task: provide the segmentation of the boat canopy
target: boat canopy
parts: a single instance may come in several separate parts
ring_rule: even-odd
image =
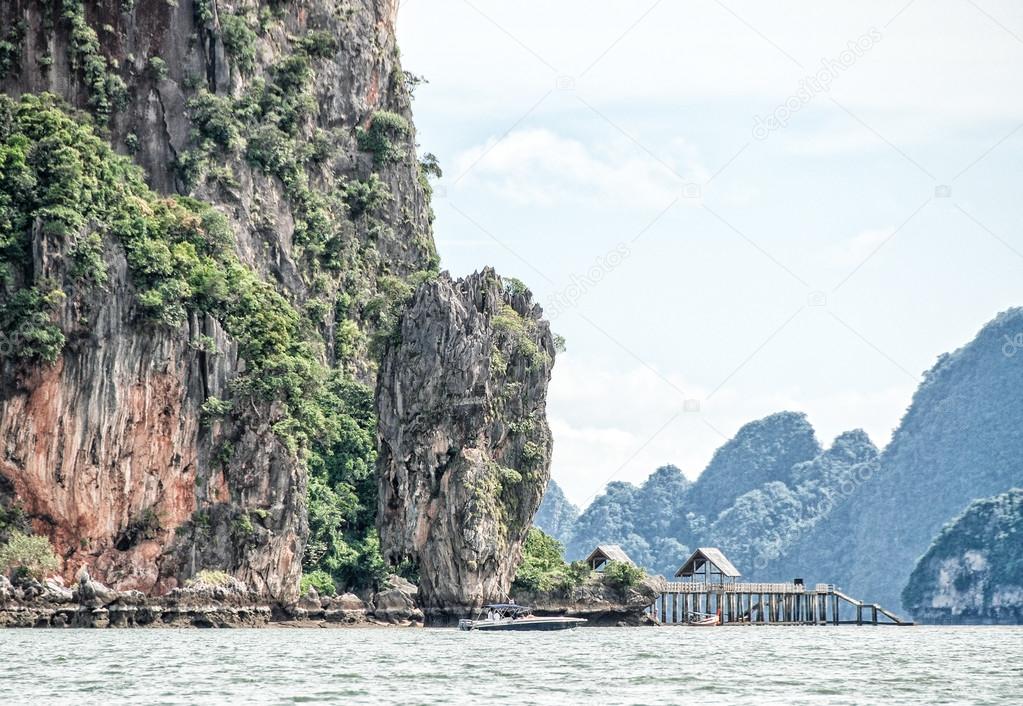
[[[528,612],[532,609],[528,607],[516,604],[488,604],[483,606],[484,609],[491,609],[509,612]]]

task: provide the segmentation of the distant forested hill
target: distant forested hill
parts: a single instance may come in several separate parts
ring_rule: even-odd
[[[787,484],[791,482],[794,466],[813,459],[822,451],[813,429],[803,413],[783,412],[747,424],[740,429],[735,437],[716,451],[710,463],[694,484],[689,495],[689,502],[693,511],[706,515],[712,519],[729,507],[742,495],[773,482]]]
[[[1015,489],[1007,493],[972,503],[965,512],[943,528],[933,544],[917,564],[902,595],[904,604],[918,619],[930,622],[980,622],[1023,623],[1023,490]]]
[[[820,525],[804,543],[787,550],[787,561],[797,560],[831,575],[851,593],[896,609],[900,604],[900,595],[916,562],[942,527],[975,499],[993,496],[1023,485],[1023,433],[1023,405],[1019,404],[1023,381],[1023,350],[1015,351],[1011,344],[1023,331],[1023,308],[1006,311],[985,326],[971,343],[950,354],[943,354],[925,376],[892,440],[881,456],[877,472],[866,474],[844,499],[846,510]]]
[[[609,482],[605,493],[600,496],[580,515],[566,544],[566,557],[570,559],[585,558],[598,543],[619,543],[635,562],[657,573],[665,574],[676,569],[689,549],[673,533],[672,527],[676,517],[685,512],[685,500],[690,484],[677,467],[669,465],[659,468],[639,487],[623,482]]]
[[[579,509],[569,501],[558,484],[552,478],[549,482],[540,506],[533,520],[534,525],[563,544],[568,541],[579,513]]]
[[[799,577],[811,582],[836,580],[831,574],[823,572],[803,554],[791,550],[847,510],[849,493],[864,478],[868,478],[876,472],[878,451],[865,432],[855,429],[837,437],[830,448],[810,460],[794,465],[789,485],[775,481],[740,496],[733,505],[719,514],[709,527],[705,542],[723,548],[728,547],[728,555],[746,575],[757,580],[779,581]],[[838,543],[835,549],[841,549],[844,544]]]
[[[791,543],[834,510],[841,500],[841,487],[846,478],[856,475],[860,465],[876,462],[877,450],[862,431],[843,433],[829,450],[823,452],[805,415],[785,411],[743,426],[734,438],[718,450],[700,480],[691,485],[674,465],[660,468],[640,486],[615,481],[579,516],[565,550],[568,559],[584,558],[598,543],[619,543],[636,562],[659,574],[671,575],[695,546],[720,546],[748,578],[767,578],[764,568]]]
[[[786,580],[796,577],[839,584],[853,595],[899,610],[901,593],[915,564],[941,528],[975,499],[995,495],[1023,485],[1023,406],[1018,402],[1023,385],[1023,351],[1013,348],[1023,330],[1023,308],[1000,313],[971,343],[950,354],[943,354],[925,376],[889,446],[880,454],[864,432],[857,430],[839,435],[828,450],[822,450],[805,415],[786,411],[748,424],[716,452],[704,473],[691,485],[673,465],[661,468],[640,487],[615,481],[577,518],[566,542],[568,559],[584,557],[597,543],[616,542],[647,569],[669,575],[693,546],[719,546],[750,580]]]

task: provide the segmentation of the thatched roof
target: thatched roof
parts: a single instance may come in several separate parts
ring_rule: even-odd
[[[701,547],[696,550],[675,574],[676,577],[684,575],[688,576],[693,575],[704,562],[709,562],[715,570],[721,573],[724,577],[733,578],[741,576],[740,572],[725,556],[718,548],[710,547]]]
[[[586,559],[586,563],[590,563],[595,557],[602,556],[609,561],[618,561],[636,565],[620,546],[616,544],[603,544],[597,546]]]

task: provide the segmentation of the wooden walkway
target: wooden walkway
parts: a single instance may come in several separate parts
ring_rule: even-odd
[[[680,625],[688,623],[690,619],[720,614],[722,625],[913,625],[877,604],[866,603],[848,596],[831,584],[818,584],[812,589],[793,583],[736,583],[708,584],[700,582],[666,582],[663,585],[661,594],[647,612],[661,625]]]

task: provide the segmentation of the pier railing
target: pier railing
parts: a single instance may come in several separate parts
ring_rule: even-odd
[[[806,589],[803,585],[791,583],[716,583],[694,582],[675,582],[665,581],[663,589],[664,593],[706,593],[711,592],[763,594],[772,593],[776,594],[785,593],[804,593]],[[829,592],[820,588],[831,585],[819,584],[816,590],[820,592]]]

